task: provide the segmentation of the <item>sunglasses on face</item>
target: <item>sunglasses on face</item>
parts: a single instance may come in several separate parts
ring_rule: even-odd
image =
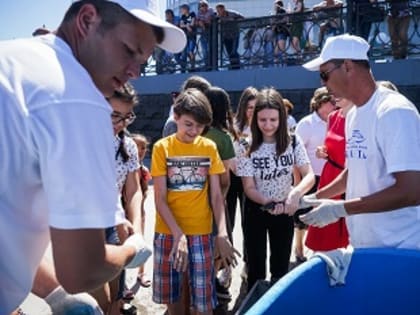
[[[332,68],[326,71],[321,71],[320,74],[319,74],[322,81],[327,82],[329,79],[330,73],[337,69],[341,67],[342,63],[338,64],[337,64]]]
[[[136,118],[136,116],[134,113],[130,113],[125,116],[122,116],[121,114],[114,112],[111,115],[112,123],[115,125],[119,124],[120,122],[124,122],[124,123],[126,126],[131,124],[132,123],[133,123]]]

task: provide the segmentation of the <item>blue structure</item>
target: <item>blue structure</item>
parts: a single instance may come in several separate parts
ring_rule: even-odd
[[[324,315],[335,314],[345,315],[364,314],[420,314],[420,251],[396,249],[360,249],[354,251],[346,279],[346,286],[330,287],[324,261],[317,257],[312,259],[296,268],[275,284],[246,314],[250,315],[271,314],[320,314]]]

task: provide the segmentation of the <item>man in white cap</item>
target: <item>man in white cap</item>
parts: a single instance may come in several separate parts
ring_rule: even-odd
[[[84,0],[73,2],[56,32],[34,38],[0,42],[0,112],[3,120],[0,126],[0,214],[0,314],[11,314],[29,293],[38,266],[50,240],[57,278],[67,292],[72,293],[92,290],[113,278],[125,267],[135,267],[144,262],[144,242],[138,234],[131,235],[122,246],[104,245],[104,228],[120,224],[124,219],[122,212],[117,210],[118,200],[116,181],[112,126],[110,115],[112,110],[104,96],[109,96],[127,81],[138,77],[141,65],[149,58],[155,46],[177,53],[184,48],[186,41],[183,31],[157,17],[153,12],[155,2],[150,0]]]
[[[304,201],[316,207],[310,212],[300,217],[307,224],[321,227],[336,221],[341,217],[346,217],[351,242],[354,247],[392,247],[420,249],[420,197],[418,185],[420,181],[420,118],[418,110],[409,100],[399,93],[377,85],[370,69],[368,58],[369,44],[360,37],[345,34],[327,39],[319,57],[303,65],[308,70],[319,71],[322,82],[336,98],[347,98],[355,105],[346,116],[346,168],[337,179],[311,196],[304,197]],[[323,199],[342,194],[346,193],[346,201]]]

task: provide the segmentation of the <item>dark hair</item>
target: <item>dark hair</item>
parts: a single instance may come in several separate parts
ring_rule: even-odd
[[[204,78],[200,76],[196,75],[194,75],[185,80],[181,88],[181,90],[185,90],[190,88],[194,88],[199,90],[204,93],[205,93],[207,89],[211,87],[211,83]]]
[[[168,14],[172,16],[173,18],[175,16],[174,13],[175,12],[171,9],[166,9],[165,12],[165,14]]]
[[[239,139],[237,133],[234,127],[233,118],[233,114],[232,112],[230,98],[227,92],[223,88],[213,86],[208,89],[205,94],[211,106],[213,114],[211,126],[218,129],[229,132],[234,138],[235,140]]]
[[[316,89],[310,102],[310,111],[313,112],[318,110],[324,103],[329,102],[334,102],[335,98],[331,95],[326,87],[321,87],[317,89]]]
[[[258,93],[257,98],[256,104],[251,124],[252,140],[251,145],[249,149],[248,155],[257,150],[263,142],[263,136],[261,131],[258,126],[258,121],[257,117],[259,112],[265,109],[274,109],[278,111],[279,115],[279,124],[278,128],[275,133],[276,145],[276,155],[278,156],[284,152],[289,144],[291,140],[288,129],[287,122],[287,116],[285,107],[283,103],[283,99],[281,95],[278,91],[273,88],[265,88]]]
[[[174,113],[178,116],[187,115],[191,115],[196,122],[207,126],[211,124],[212,120],[212,112],[211,107],[207,98],[202,92],[197,89],[191,88],[184,91],[176,98],[175,103],[173,109]]]
[[[113,99],[117,99],[123,101],[123,102],[134,106],[138,104],[139,100],[138,95],[133,86],[127,81],[119,90],[115,90],[113,95],[106,100],[110,101]],[[115,156],[116,160],[120,154],[121,155],[123,162],[126,163],[130,157],[124,144],[125,135],[129,134],[127,130],[123,130],[118,133],[120,140],[118,149]]]
[[[240,132],[242,132],[246,125],[248,124],[246,115],[248,102],[257,98],[258,90],[251,86],[244,89],[241,95],[238,103],[237,110],[235,116],[236,123],[238,127]]]
[[[100,26],[97,30],[102,34],[107,31],[116,27],[118,24],[126,22],[127,23],[135,23],[139,20],[119,5],[111,1],[97,0],[81,0],[79,1],[73,2],[65,14],[63,21],[68,21],[74,18],[78,13],[83,5],[88,4],[92,4],[95,8],[101,17],[101,22]],[[160,43],[163,41],[165,34],[163,28],[152,25],[145,22],[147,24],[151,27],[158,43]]]
[[[190,8],[188,4],[183,4],[179,7],[182,9],[190,10]]]

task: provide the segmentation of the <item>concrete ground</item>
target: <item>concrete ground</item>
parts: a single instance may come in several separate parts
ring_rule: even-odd
[[[156,304],[152,300],[152,287],[146,288],[141,287],[136,283],[137,269],[130,269],[127,273],[127,286],[132,287],[136,294],[132,303],[137,307],[139,315],[160,315],[164,314],[166,310],[165,306]],[[232,283],[230,289],[232,296],[231,301],[218,307],[214,314],[235,314],[239,308],[245,296],[243,289],[241,274],[243,267],[243,262],[239,258],[239,265],[233,269]],[[30,294],[21,307],[28,315],[44,315],[51,314],[50,307],[41,299],[31,294]],[[155,211],[153,199],[153,187],[150,186],[149,196],[146,202],[146,225],[145,238],[147,243],[152,245],[153,240],[155,217]],[[241,218],[239,209],[238,208],[234,231],[234,246],[242,253],[242,231],[240,222]],[[153,256],[147,262],[145,266],[147,275],[152,279]],[[291,261],[291,266],[294,266],[294,258],[292,254]],[[50,249],[48,249],[48,254],[51,255]]]

